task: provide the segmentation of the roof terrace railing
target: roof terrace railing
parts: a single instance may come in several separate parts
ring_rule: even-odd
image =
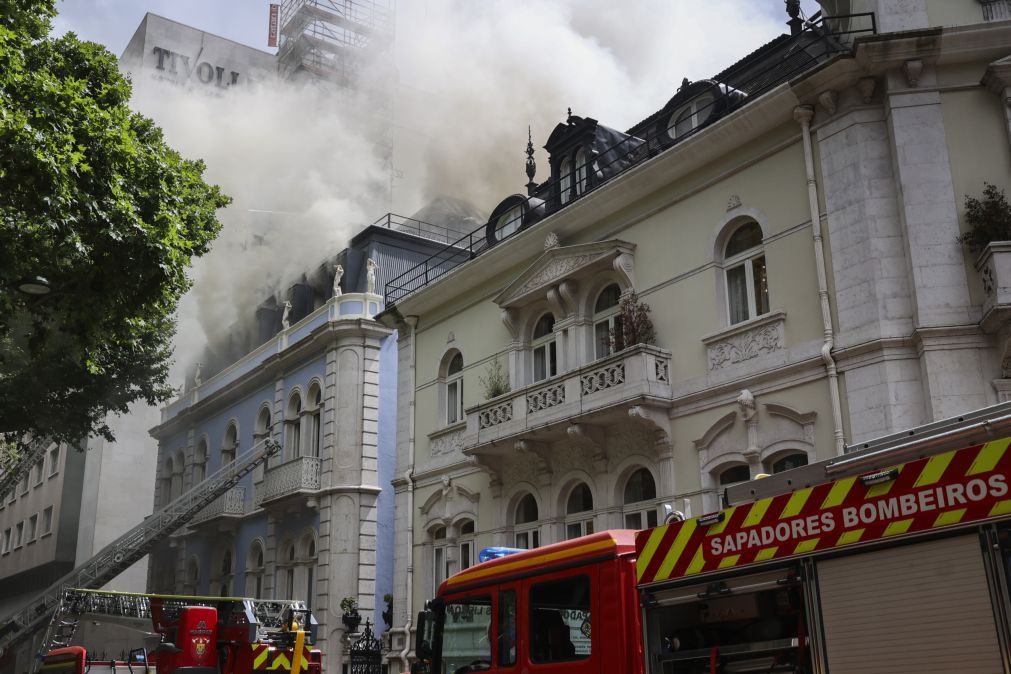
[[[734,96],[712,97],[708,90],[695,97],[694,119],[705,119],[705,123],[680,126],[681,118],[666,121],[659,112],[639,124],[639,135],[630,135],[575,168],[572,173],[541,184],[534,195],[527,199],[527,212],[533,211],[544,202],[544,215],[550,215],[564,208],[637,165],[699,132],[709,124],[743,106],[767,91],[837,54],[850,51],[853,40],[859,36],[876,34],[876,21],[873,12],[815,19],[806,23],[803,30],[775,45],[770,54],[777,57],[766,61],[745,59],[709,80],[725,92],[734,92]],[[486,234],[487,224],[453,241],[446,240],[446,247],[387,283],[385,289],[385,306],[390,308],[410,294],[432,283],[459,266],[482,254],[492,246]],[[526,227],[506,227],[494,245],[519,233]],[[689,99],[670,113],[678,114],[694,99]],[[723,106],[722,114],[710,117],[714,106]],[[560,187],[566,187],[567,196],[561,197]]]

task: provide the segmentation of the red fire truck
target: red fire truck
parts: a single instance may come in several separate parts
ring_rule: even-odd
[[[810,672],[838,674],[892,672],[956,674],[1010,672],[1008,580],[1011,568],[1011,406],[1000,406],[882,439],[843,456],[727,489],[723,510],[639,532],[609,531],[484,562],[447,579],[419,618],[418,656],[434,674],[467,674],[477,672],[576,674],[710,674],[740,672]]]

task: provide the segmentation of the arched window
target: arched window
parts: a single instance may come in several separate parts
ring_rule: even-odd
[[[741,464],[727,468],[720,472],[718,480],[720,486],[726,486],[750,480],[751,479],[749,466]]]
[[[569,494],[566,507],[566,539],[571,539],[590,534],[594,531],[592,515],[593,505],[592,493],[586,483],[578,483]]]
[[[192,481],[195,486],[204,481],[206,474],[206,466],[208,455],[208,444],[206,438],[202,437],[197,444],[194,455],[194,460],[192,472]]]
[[[468,568],[474,564],[474,547],[475,525],[473,520],[465,520],[457,524],[457,538],[459,549],[459,570],[463,570]]]
[[[311,533],[307,533],[303,537],[300,544],[299,565],[303,571],[301,575],[304,582],[304,600],[309,610],[313,606],[316,588],[315,584],[316,580],[316,565],[317,559],[315,538]]]
[[[301,424],[302,402],[300,394],[296,392],[290,396],[288,403],[285,422],[286,426],[285,451],[286,456],[290,459],[301,456],[301,444],[302,440],[301,431]]]
[[[617,338],[621,330],[621,319],[620,306],[621,288],[616,284],[611,284],[604,288],[597,297],[594,308],[594,330],[595,352],[596,359],[612,354],[612,342],[611,338],[612,330]]]
[[[795,468],[808,465],[808,454],[801,452],[796,452],[785,455],[767,465],[769,472],[773,474],[778,473]]]
[[[433,593],[438,590],[439,586],[448,577],[448,545],[445,527],[439,526],[432,530],[431,534],[433,549]]]
[[[509,209],[498,218],[495,225],[495,240],[498,242],[515,233],[521,228],[523,212],[522,205],[518,205]]]
[[[624,526],[629,529],[643,529],[657,526],[656,493],[656,485],[652,474],[646,468],[640,468],[633,473],[625,483],[623,498]]]
[[[262,544],[258,539],[251,544],[247,557],[245,575],[246,590],[245,595],[255,598],[262,598],[263,590],[264,566],[264,554]]]
[[[684,137],[700,126],[709,117],[714,100],[711,96],[705,95],[695,99],[685,106],[679,109],[671,116],[667,131],[671,138],[675,139]]]
[[[457,352],[451,359],[446,370],[446,424],[453,424],[463,419],[463,358],[461,353]]]
[[[555,336],[553,331],[555,322],[554,314],[546,313],[540,317],[535,325],[532,337],[533,367],[533,378],[535,382],[555,376],[557,372],[557,348]]]
[[[575,154],[574,160],[575,170],[575,194],[578,196],[582,195],[588,188],[588,181],[589,169],[587,155],[584,148],[579,148]]]
[[[538,524],[539,516],[537,503],[532,494],[526,494],[516,505],[514,533],[515,547],[525,549],[531,549],[539,547],[539,528]]]
[[[559,188],[560,204],[566,204],[571,200],[572,178],[573,167],[570,159],[567,158],[562,160],[559,166]]]
[[[321,417],[323,405],[321,388],[315,384],[309,391],[309,398],[312,410],[309,419],[309,456],[314,457],[319,457],[322,445],[322,432]]]
[[[760,226],[755,221],[749,221],[736,229],[727,241],[724,252],[724,265],[726,280],[729,322],[732,325],[769,312],[769,297],[766,260],[762,244],[763,234]]]
[[[222,466],[235,461],[236,455],[238,448],[238,430],[236,424],[233,422],[228,425],[226,431],[224,441],[221,452],[222,462]]]
[[[279,548],[280,554],[277,563],[275,590],[275,597],[281,599],[293,599],[300,598],[295,596],[296,588],[295,579],[296,557],[295,543],[289,539],[284,542]]]

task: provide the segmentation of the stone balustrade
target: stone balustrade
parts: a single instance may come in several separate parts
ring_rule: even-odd
[[[256,489],[256,505],[260,506],[271,501],[302,493],[310,493],[318,491],[321,486],[321,459],[317,457],[299,457],[270,468],[265,473],[263,481]]]
[[[246,514],[245,493],[245,487],[237,486],[230,489],[198,513],[192,520],[193,525],[200,524],[219,517],[241,517]]]

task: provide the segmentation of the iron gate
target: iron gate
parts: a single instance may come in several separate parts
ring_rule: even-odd
[[[382,665],[381,660],[382,650],[380,641],[374,635],[370,621],[366,620],[365,627],[360,637],[350,645],[350,674],[382,674]]]

